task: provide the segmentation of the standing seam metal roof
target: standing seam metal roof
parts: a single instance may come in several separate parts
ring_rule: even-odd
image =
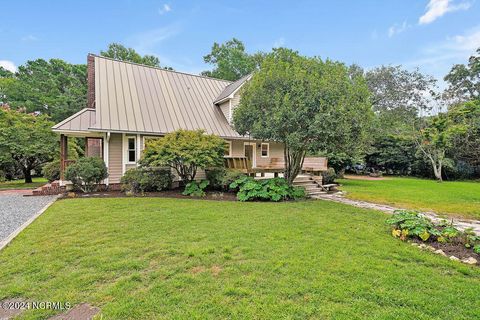
[[[90,128],[93,130],[164,134],[180,129],[204,129],[207,133],[225,137],[239,138],[240,136],[228,123],[218,106],[214,105],[214,101],[232,82],[131,63],[98,56],[94,56],[95,64],[95,124]]]

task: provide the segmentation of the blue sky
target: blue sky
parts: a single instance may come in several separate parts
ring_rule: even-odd
[[[289,1],[182,1],[178,0],[158,1],[149,0],[143,1],[126,0],[106,1],[17,1],[5,1],[1,4],[2,20],[0,27],[0,64],[11,69],[31,59],[42,58],[60,58],[73,63],[85,63],[87,52],[97,53],[112,42],[119,42],[132,47],[144,54],[154,54],[160,57],[162,64],[171,66],[177,70],[196,73],[209,68],[203,61],[202,56],[209,52],[213,41],[222,42],[235,36],[245,42],[248,51],[268,51],[275,46],[283,46],[295,49],[306,55],[316,55],[359,65],[370,68],[383,64],[401,64],[409,68],[419,66],[421,70],[439,78],[443,77],[454,63],[464,63],[480,44],[480,4],[473,0],[437,0]]]

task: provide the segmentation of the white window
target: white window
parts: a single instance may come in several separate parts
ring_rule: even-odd
[[[127,140],[127,162],[130,163],[136,163],[137,158],[136,145],[136,137],[128,137]]]
[[[262,143],[261,146],[261,157],[269,157],[269,143]]]
[[[224,156],[227,157],[231,157],[232,155],[232,141],[226,141],[225,150]]]

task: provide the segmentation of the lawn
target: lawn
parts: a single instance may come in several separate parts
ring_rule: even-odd
[[[388,178],[384,180],[356,180],[342,179],[338,181],[342,184],[341,189],[347,191],[348,198],[384,204],[418,210],[431,211],[452,216],[457,216],[476,219],[480,219],[480,182],[445,182],[441,183],[431,180],[411,178]]]
[[[34,181],[31,183],[25,183],[23,179],[10,181],[0,182],[0,190],[17,189],[34,189],[39,187],[47,183],[48,182],[46,178],[40,177],[36,177],[32,179]]]
[[[472,319],[480,315],[480,268],[464,265],[416,248],[391,237],[383,213],[322,201],[310,201],[283,203],[250,203],[154,198],[74,199],[58,201],[0,253],[0,298],[19,297],[40,301],[87,302],[101,308],[104,319],[156,319],[281,318],[300,319],[311,318],[360,319]],[[38,319],[53,315],[53,311],[28,310],[22,317],[30,319]]]

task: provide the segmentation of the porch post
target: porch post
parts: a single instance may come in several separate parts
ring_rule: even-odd
[[[61,133],[60,138],[60,180],[64,180],[65,166],[65,162],[68,158],[68,137]]]

